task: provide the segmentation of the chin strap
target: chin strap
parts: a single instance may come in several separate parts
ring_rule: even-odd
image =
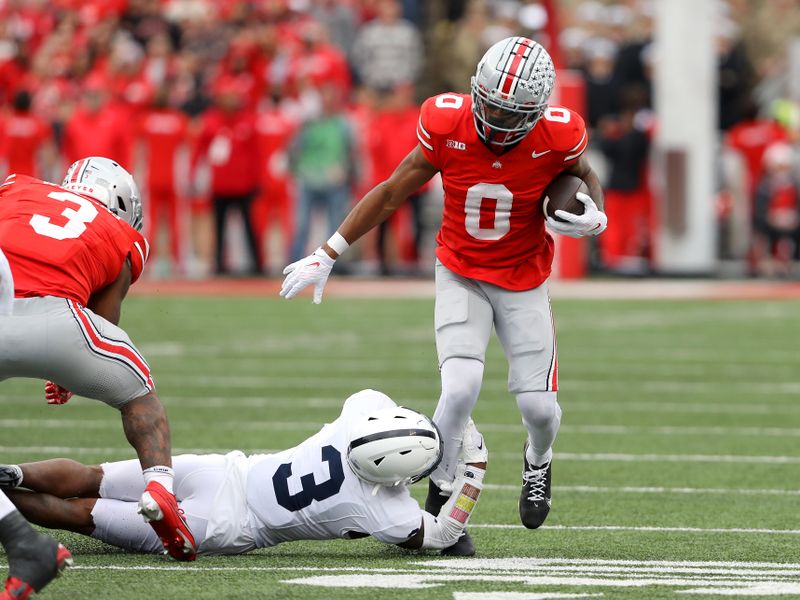
[[[467,465],[452,485],[453,492],[436,517],[423,510],[424,535],[422,548],[431,549],[442,549],[450,547],[458,541],[462,534],[478,501],[482,489],[485,470]]]

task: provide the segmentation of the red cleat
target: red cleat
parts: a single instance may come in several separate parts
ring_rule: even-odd
[[[139,502],[138,511],[153,528],[159,537],[168,554],[173,558],[179,561],[192,561],[196,559],[196,543],[174,495],[169,493],[159,482],[151,481],[147,486]]]
[[[45,587],[50,581],[56,577],[66,568],[73,565],[73,559],[71,554],[62,544],[57,544],[55,555],[55,569],[50,561],[44,562],[38,567],[45,572],[38,574],[38,589],[34,588],[32,584],[15,576],[10,576],[6,579],[4,590],[0,595],[0,600],[25,600],[31,597],[38,591]],[[55,541],[47,538],[50,541]]]

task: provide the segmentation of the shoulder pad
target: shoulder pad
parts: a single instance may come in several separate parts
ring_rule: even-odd
[[[567,153],[565,161],[578,156],[584,151],[588,143],[588,136],[584,121],[578,113],[561,106],[550,106],[545,111],[536,127],[544,126],[546,130],[546,139],[550,148],[555,151]]]
[[[471,112],[471,100],[469,96],[463,94],[445,93],[427,99],[422,105],[420,113],[420,125],[428,132],[435,135],[446,135],[454,130],[465,111]]]

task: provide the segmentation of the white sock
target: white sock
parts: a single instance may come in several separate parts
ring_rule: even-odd
[[[174,473],[173,469],[169,467],[160,465],[147,468],[143,472],[146,487],[152,480],[162,485],[169,493],[173,493]]]
[[[548,463],[552,460],[552,448],[548,449],[544,455],[537,455],[532,451],[532,447],[529,443],[526,453],[526,457],[529,462],[534,466],[541,467]]]

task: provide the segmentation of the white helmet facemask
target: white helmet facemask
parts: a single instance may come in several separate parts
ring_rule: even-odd
[[[61,187],[79,194],[93,198],[107,207],[109,211],[121,218],[139,232],[143,223],[142,207],[138,188],[131,174],[116,162],[108,158],[102,157],[88,157],[77,161],[69,167],[62,182]]]
[[[496,43],[488,50],[479,63],[475,75],[471,80],[471,91],[475,124],[478,134],[482,141],[490,147],[504,148],[518,143],[530,132],[544,111],[554,87],[555,72],[552,60],[546,50],[535,41],[522,37],[510,37]]]

